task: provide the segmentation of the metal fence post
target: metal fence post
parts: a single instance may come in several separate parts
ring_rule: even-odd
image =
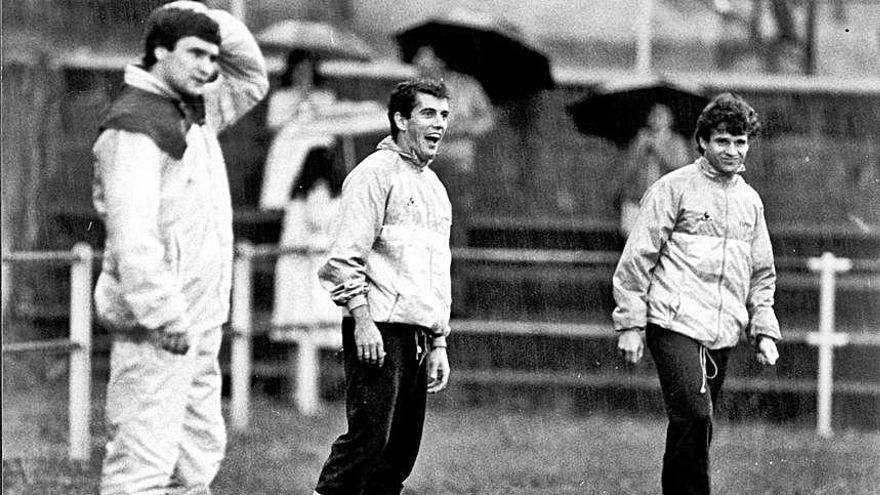
[[[91,379],[92,325],[92,282],[93,252],[89,244],[79,243],[73,247],[72,252],[75,258],[71,266],[70,279],[71,284],[70,313],[70,340],[74,344],[70,352],[69,365],[69,457],[75,460],[88,460],[90,452]]]
[[[250,394],[252,371],[252,343],[251,339],[252,327],[251,307],[252,289],[252,264],[255,251],[252,244],[246,241],[237,244],[233,272],[231,328],[232,326],[232,338],[230,364],[231,394],[231,426],[234,431],[245,431],[249,425]]]
[[[826,438],[833,435],[831,423],[833,386],[833,351],[835,347],[846,345],[848,338],[847,334],[834,332],[835,307],[835,277],[837,273],[850,270],[852,266],[851,260],[844,258],[837,258],[831,253],[825,251],[821,257],[808,259],[809,270],[820,272],[820,283],[819,332],[813,332],[807,335],[807,342],[818,347],[817,406],[817,433],[821,436]]]

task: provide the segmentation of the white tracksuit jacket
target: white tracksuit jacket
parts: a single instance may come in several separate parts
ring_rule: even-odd
[[[612,314],[615,329],[644,328],[648,322],[691,337],[710,349],[734,347],[744,329],[752,340],[760,334],[779,340],[781,335],[773,307],[776,277],[771,245],[760,197],[738,174],[730,178],[723,177],[702,157],[693,163],[665,175],[651,186],[642,199],[639,217],[625,247],[613,277],[613,291],[617,306]]]

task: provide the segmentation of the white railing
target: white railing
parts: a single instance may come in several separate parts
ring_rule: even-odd
[[[833,351],[835,347],[843,346],[848,343],[849,334],[836,332],[834,324],[835,316],[836,274],[848,271],[852,268],[853,262],[848,259],[835,257],[832,253],[826,252],[820,257],[808,259],[809,270],[820,273],[820,286],[819,331],[811,333],[807,336],[807,342],[818,347],[817,406],[817,431],[820,436],[829,437],[833,435],[831,424],[832,398],[833,392]]]
[[[84,243],[75,245],[71,251],[33,252],[15,252],[2,255],[3,265],[30,263],[67,263],[71,264],[70,277],[71,294],[70,301],[69,338],[25,342],[3,343],[2,354],[34,352],[62,352],[69,353],[69,458],[76,460],[88,460],[90,454],[91,386],[92,318],[92,271],[94,254],[90,246]]]
[[[7,343],[2,346],[2,353],[59,351],[70,353],[69,399],[70,459],[84,460],[89,458],[90,440],[92,324],[92,266],[96,255],[87,244],[78,244],[70,251],[46,252],[22,252],[3,254],[3,264],[59,262],[71,264],[70,339]],[[230,367],[231,383],[230,423],[233,430],[244,431],[249,425],[251,382],[253,366],[252,343],[253,332],[252,293],[253,264],[256,259],[303,253],[302,249],[287,249],[275,247],[256,247],[249,243],[241,243],[237,245],[234,269],[231,322],[232,334]],[[848,334],[834,331],[835,274],[851,269],[853,261],[825,253],[822,257],[808,259],[809,269],[820,273],[820,331],[807,334],[806,342],[819,348],[818,377],[816,382],[817,398],[817,433],[826,437],[833,434],[831,426],[831,405],[833,393],[833,348],[851,343],[854,339]],[[316,383],[319,377],[318,360],[313,356],[299,356],[297,407],[307,413],[317,410],[318,400]],[[478,249],[454,250],[454,259],[461,261],[497,261],[493,256],[483,259]],[[319,339],[307,346],[308,353],[316,353],[322,347],[338,345],[337,339]],[[599,253],[589,257],[592,262],[603,264],[614,257],[609,253]],[[880,346],[880,338],[858,338],[859,344]],[[457,330],[479,332],[483,330],[467,325],[460,325]],[[515,328],[505,325],[494,329]]]
[[[233,336],[230,361],[231,385],[230,427],[237,431],[245,431],[249,425],[249,395],[253,365],[251,340],[253,335],[252,294],[252,281],[255,261],[292,255],[315,254],[312,250],[296,247],[279,247],[275,245],[255,246],[248,242],[237,243],[234,268],[231,327]],[[320,376],[319,363],[319,352],[325,348],[338,348],[341,344],[341,335],[336,325],[305,331],[295,329],[273,332],[283,341],[297,344],[295,373],[291,377],[294,404],[300,412],[306,415],[316,414],[320,409],[318,386]]]
[[[836,291],[835,277],[837,273],[848,270],[854,262],[825,253],[821,258],[798,260],[801,268],[805,262],[811,270],[820,272],[820,330],[806,335],[805,342],[819,347],[818,376],[816,381],[817,403],[817,433],[822,436],[831,436],[831,399],[833,394],[832,353],[834,347],[856,342],[861,345],[880,346],[880,335],[854,336],[834,331],[834,295]],[[233,343],[233,360],[231,364],[233,388],[232,409],[233,427],[241,431],[248,427],[248,400],[251,364],[250,339],[253,321],[250,299],[253,264],[256,259],[302,253],[301,249],[282,249],[275,246],[254,246],[248,243],[238,244],[236,263],[236,277],[234,281],[233,322],[236,338]],[[604,252],[506,250],[461,248],[453,250],[453,260],[472,262],[495,262],[550,263],[598,265],[615,264],[619,253]],[[306,415],[318,409],[317,383],[319,377],[318,362],[313,356],[301,356],[295,379],[297,383],[296,406]],[[470,324],[465,320],[454,326],[457,333],[479,333],[490,332],[544,335],[544,330],[536,331],[540,324],[513,324],[493,325],[489,322]],[[565,335],[596,336],[598,331],[590,325],[579,325],[575,331],[570,330],[571,325],[557,325],[549,331],[562,331]],[[859,260],[855,264],[871,273],[877,272],[878,264],[875,260]],[[324,339],[318,343],[318,348],[339,345],[332,339]],[[795,260],[789,259],[784,264],[791,268],[795,267]],[[307,349],[313,354],[319,350],[313,345]]]

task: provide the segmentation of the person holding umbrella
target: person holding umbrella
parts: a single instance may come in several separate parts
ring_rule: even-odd
[[[269,99],[266,120],[266,124],[270,131],[275,132],[288,123],[294,121],[304,122],[317,118],[331,111],[335,103],[336,97],[334,93],[323,86],[323,80],[316,71],[320,60],[316,54],[302,49],[293,49],[287,54],[285,68],[279,79],[279,87],[272,92]]]
[[[280,87],[270,94],[267,115],[267,127],[276,134],[267,159],[267,171],[284,170],[287,178],[280,184],[278,174],[266,173],[266,180],[274,182],[275,187],[282,186],[285,194],[277,199],[284,211],[278,245],[283,248],[300,248],[306,252],[281,255],[277,260],[274,281],[274,301],[271,320],[275,327],[292,327],[307,330],[338,322],[340,311],[324,296],[315,274],[322,252],[326,249],[335,216],[338,212],[338,202],[343,172],[337,164],[334,151],[335,136],[323,133],[293,132],[277,133],[286,126],[303,126],[331,112],[337,100],[333,92],[322,87],[322,79],[317,72],[318,57],[312,52],[295,48],[288,53],[286,67],[280,78]]]
[[[627,362],[637,363],[644,352],[644,333],[658,373],[668,418],[668,426],[662,473],[663,494],[710,494],[709,457],[714,407],[724,380],[728,357],[744,330],[761,364],[773,365],[778,357],[776,342],[782,337],[773,307],[776,278],[772,249],[760,197],[741,177],[750,140],[760,128],[756,111],[740,97],[726,92],[711,100],[697,120],[696,140],[701,158],[662,177],[650,187],[642,201],[640,211],[613,276],[613,294],[617,305],[613,313],[614,329],[619,332],[618,348]]]
[[[495,118],[494,111],[489,99],[478,80],[466,74],[450,70],[430,45],[420,47],[413,59],[413,63],[421,77],[443,81],[454,99],[456,111],[452,118],[454,122],[444,140],[444,150],[435,161],[435,170],[453,198],[454,217],[458,220],[453,226],[451,241],[454,246],[465,246],[467,234],[465,220],[473,210],[474,203],[473,183],[478,140],[490,132],[495,126]]]
[[[338,210],[344,166],[336,155],[338,135],[331,131],[333,127],[344,128],[351,119],[358,118],[381,121],[383,111],[377,102],[339,100],[333,91],[324,87],[324,79],[318,72],[321,50],[295,48],[288,51],[286,67],[280,78],[280,86],[269,95],[266,124],[275,135],[267,157],[261,201],[263,208],[283,208],[284,212],[278,246],[285,248],[299,248],[305,252],[283,254],[277,261],[274,280],[274,301],[271,319],[273,326],[299,329],[307,331],[339,323],[340,311],[324,294],[315,275],[319,263],[327,247]],[[325,52],[330,57],[344,55]]]
[[[673,130],[673,116],[669,108],[662,104],[654,104],[650,110],[645,127],[640,130],[628,148],[625,158],[620,195],[620,231],[624,238],[628,237],[637,217],[641,198],[650,185],[667,173],[686,164],[689,157],[686,139]]]

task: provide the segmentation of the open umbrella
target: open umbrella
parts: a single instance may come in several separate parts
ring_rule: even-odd
[[[265,49],[270,50],[287,51],[298,49],[310,51],[320,58],[331,59],[346,59],[366,61],[374,57],[374,51],[366,42],[353,33],[326,23],[288,19],[271,25],[256,36],[258,43]]]
[[[709,100],[696,89],[687,88],[659,79],[653,78],[612,86],[607,86],[597,93],[569,106],[568,110],[581,133],[607,138],[619,146],[625,146],[646,123],[646,119],[652,106],[659,103],[669,107],[673,116],[673,129],[683,136],[690,137],[695,129],[696,120]]]
[[[501,19],[477,12],[455,9],[441,17],[432,18],[399,32],[396,36],[405,62],[410,63],[420,47],[431,46],[439,57],[445,61],[448,68],[454,71],[468,74],[479,80],[490,98],[495,102],[521,98],[539,90],[553,88],[553,82],[547,57],[527,42],[516,27]]]

